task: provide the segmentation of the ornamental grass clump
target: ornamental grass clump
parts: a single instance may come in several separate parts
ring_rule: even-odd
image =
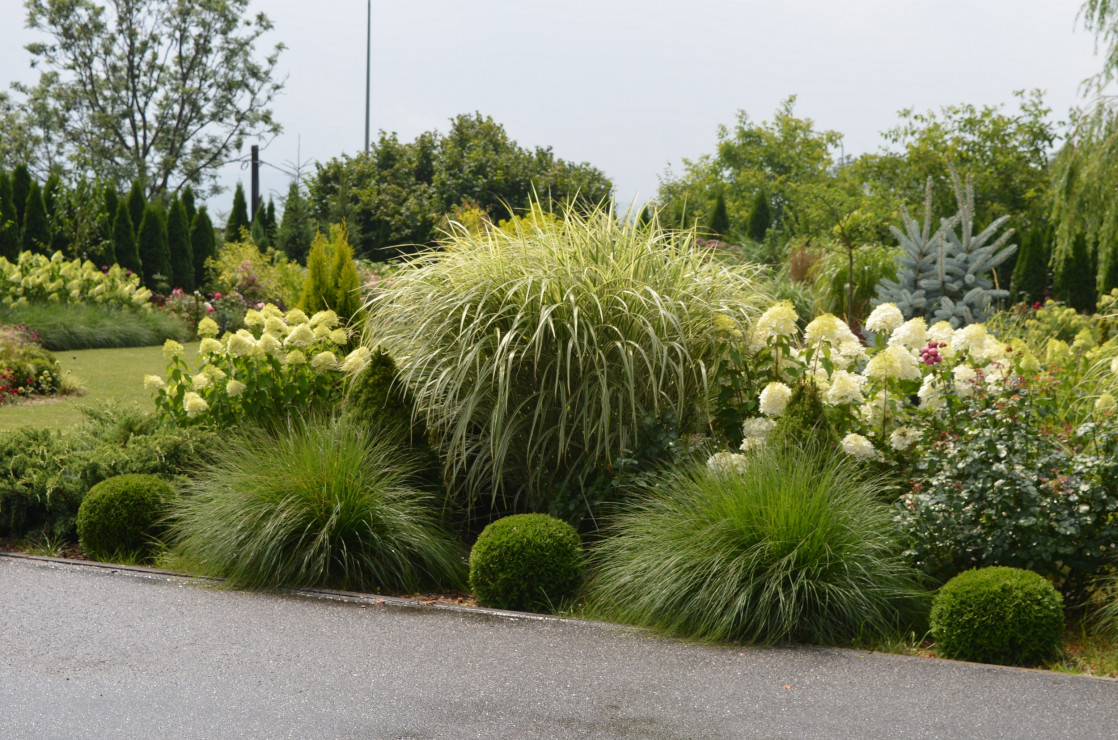
[[[768,446],[734,458],[734,464],[710,464],[667,472],[640,503],[616,518],[594,554],[595,575],[590,584],[593,609],[611,618],[706,640],[770,643],[796,641],[820,644],[844,643],[857,636],[889,635],[920,620],[924,599],[914,571],[904,562],[888,506],[880,502],[880,490],[888,484],[881,476],[866,476],[852,458],[832,449],[792,446]]]
[[[525,510],[531,501],[554,501],[557,492],[579,502],[586,483],[598,469],[636,446],[642,419],[674,415],[682,429],[704,416],[710,378],[723,355],[722,334],[742,333],[758,301],[752,274],[718,265],[694,245],[693,235],[622,223],[611,211],[596,211],[584,216],[570,209],[562,219],[520,222],[511,230],[490,229],[475,233],[456,228],[437,249],[415,257],[369,305],[370,341],[385,347],[393,356],[444,459],[446,478],[459,480],[469,505],[482,501]]]
[[[339,421],[298,421],[274,434],[258,433],[236,437],[228,442],[219,461],[201,472],[189,485],[170,525],[174,554],[196,572],[228,578],[231,585],[250,588],[321,587],[400,593],[426,586],[455,587],[464,583],[462,558],[456,543],[439,524],[437,497],[408,485],[414,473],[408,452],[390,437],[369,434],[363,427]]]

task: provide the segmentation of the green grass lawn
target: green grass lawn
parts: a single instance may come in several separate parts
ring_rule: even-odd
[[[146,374],[164,374],[167,364],[160,346],[132,348],[96,349],[54,352],[65,373],[84,387],[84,394],[22,404],[0,406],[0,431],[27,425],[65,430],[81,421],[80,407],[108,400],[137,404],[145,409],[155,409],[149,392],[144,388],[143,379]],[[196,358],[198,342],[186,344],[186,359],[191,365]]]

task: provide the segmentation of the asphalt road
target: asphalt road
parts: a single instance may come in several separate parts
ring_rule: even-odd
[[[1089,738],[1118,736],[1118,681],[845,650],[801,648],[754,649],[695,645],[603,624],[360,602],[218,590],[178,578],[0,557],[0,738],[600,738],[898,738],[921,737]]]

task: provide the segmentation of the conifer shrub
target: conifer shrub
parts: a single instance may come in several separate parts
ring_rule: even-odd
[[[226,243],[243,240],[243,232],[247,232],[251,227],[251,223],[243,187],[239,182],[235,190],[232,209],[226,224],[224,233]]]
[[[819,389],[813,382],[801,381],[795,385],[784,413],[780,415],[769,437],[769,442],[777,444],[813,444],[823,449],[833,448],[838,445],[839,438],[828,418]]]
[[[41,188],[37,182],[32,181],[25,205],[21,235],[21,250],[40,254],[49,254],[51,245],[49,222]]]
[[[132,220],[128,202],[123,200],[118,202],[116,213],[113,219],[112,250],[118,264],[126,270],[138,276],[142,274],[142,267],[136,237],[136,231]]]
[[[206,260],[214,258],[217,253],[215,231],[206,207],[202,205],[191,219],[190,238],[194,271],[195,286],[202,287],[206,281]]]
[[[93,486],[83,499],[77,513],[77,530],[80,544],[87,555],[97,560],[109,560],[122,555],[145,559],[153,553],[153,541],[162,533],[163,520],[174,495],[173,489],[164,481],[152,475],[130,474],[108,478]]]
[[[320,233],[315,236],[307,261],[307,274],[299,304],[300,308],[309,314],[323,310],[333,310],[345,324],[351,324],[361,311],[360,284],[345,224],[331,225],[328,237]]]
[[[1052,655],[1059,647],[1064,628],[1063,598],[1046,579],[1031,571],[1003,566],[994,566],[964,572],[947,582],[934,597],[930,618],[932,635],[941,656],[968,661],[1013,665],[1032,664]]]
[[[172,204],[169,212],[167,225],[168,245],[171,267],[171,285],[182,289],[187,292],[192,292],[196,286],[195,279],[193,251],[190,237],[190,225],[184,203],[180,200],[176,199]]]
[[[157,292],[168,293],[174,287],[171,283],[173,277],[168,238],[166,215],[162,206],[158,203],[146,205],[138,229],[137,243],[140,257],[144,285]]]
[[[576,531],[568,523],[545,514],[518,514],[498,519],[484,529],[471,550],[469,561],[469,583],[479,604],[499,608],[554,612],[562,603],[575,595],[583,582],[584,560],[581,541]]]

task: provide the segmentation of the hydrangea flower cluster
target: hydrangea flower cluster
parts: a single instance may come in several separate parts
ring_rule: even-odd
[[[115,307],[139,307],[150,310],[151,291],[140,286],[140,277],[116,265],[100,269],[88,260],[67,260],[60,251],[50,257],[30,252],[21,252],[14,264],[0,256],[0,301],[17,306],[33,303],[92,303]]]
[[[362,346],[342,356],[342,349],[349,343],[349,334],[333,311],[321,311],[310,317],[297,309],[285,313],[271,303],[258,310],[250,310],[245,317],[246,328],[217,338],[218,324],[207,316],[198,323],[199,344],[197,366],[192,372],[183,358],[183,346],[169,339],[163,351],[169,362],[167,377],[146,375],[145,386],[154,393],[157,406],[181,424],[205,420],[224,426],[250,420],[257,421],[283,416],[292,408],[303,410],[326,407],[340,399],[340,383],[345,375],[359,372],[368,362],[369,350]]]

